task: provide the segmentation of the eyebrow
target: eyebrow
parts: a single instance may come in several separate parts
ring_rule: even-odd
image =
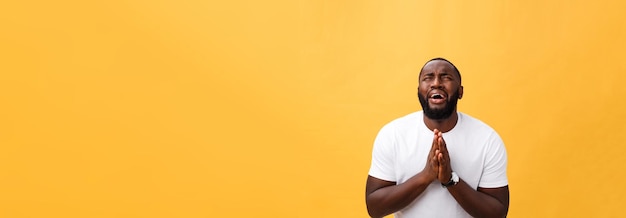
[[[425,72],[427,73],[423,73],[420,75],[425,76],[431,76],[435,74],[435,72]],[[445,71],[440,73],[438,74],[440,75],[452,75],[452,74]]]

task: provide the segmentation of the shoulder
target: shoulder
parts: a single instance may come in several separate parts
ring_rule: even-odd
[[[395,119],[385,124],[380,130],[379,134],[396,135],[400,134],[401,135],[405,133],[413,131],[418,125],[421,120],[422,123],[422,111],[418,111],[403,116]]]
[[[478,119],[465,114],[460,113],[460,117],[463,119],[460,134],[464,134],[469,139],[475,140],[475,142],[480,142],[477,144],[483,144],[489,149],[502,148],[504,147],[504,143],[502,139],[495,129],[490,126],[484,122]]]
[[[418,111],[403,116],[395,119],[385,124],[383,128],[388,128],[403,129],[408,127],[412,127],[416,126],[417,123],[422,120],[422,111]]]
[[[484,132],[487,133],[487,132],[492,133],[496,133],[496,131],[490,126],[484,122],[476,118],[464,113],[460,112],[459,113],[459,119],[463,121],[461,121],[462,128],[471,130],[476,131]]]
[[[387,125],[394,125],[398,126],[411,125],[415,125],[416,122],[421,120],[422,118],[422,111],[416,111],[418,112],[413,112],[411,113],[395,119],[388,123]]]

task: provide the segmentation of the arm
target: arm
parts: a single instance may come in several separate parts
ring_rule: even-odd
[[[509,190],[508,186],[493,188],[483,188],[479,187],[476,191],[461,179],[458,184],[447,188],[450,193],[462,207],[467,212],[474,217],[506,217],[509,206]],[[436,134],[438,148],[435,152],[439,163],[439,169],[438,178],[440,182],[445,183],[450,180],[452,170],[450,166],[450,160],[446,145],[441,134]]]
[[[408,205],[420,195],[433,181],[437,180],[439,164],[435,155],[437,141],[433,140],[426,164],[423,170],[419,173],[415,175],[405,182],[399,185],[395,182],[382,180],[368,175],[366,186],[366,202],[368,213],[371,217],[382,217],[398,211],[402,209]]]
[[[382,217],[400,210],[408,205],[423,192],[434,179],[430,179],[423,173],[419,173],[403,183],[398,185],[394,182],[382,180],[368,175],[366,186],[366,202],[368,213],[371,217]]]
[[[472,188],[462,180],[458,184],[447,188],[448,190],[465,211],[474,217],[506,217],[509,205],[509,190],[508,186],[496,188],[481,188],[479,187],[477,191]]]

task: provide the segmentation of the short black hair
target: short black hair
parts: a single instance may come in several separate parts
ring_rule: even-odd
[[[420,71],[420,77],[425,65],[430,62],[433,61],[439,60],[444,61],[450,64],[457,73],[459,77],[459,83],[461,83],[461,76],[460,72],[454,64],[448,60],[444,58],[440,57],[436,57],[436,58],[431,59],[425,63],[421,70]]]

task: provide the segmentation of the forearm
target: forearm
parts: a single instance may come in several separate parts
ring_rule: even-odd
[[[464,210],[474,217],[506,217],[508,210],[508,186],[507,189],[507,197],[506,202],[504,202],[495,197],[483,192],[475,190],[462,180],[458,184],[447,188],[450,193],[462,207]]]
[[[398,211],[409,205],[414,200],[425,190],[432,181],[422,173],[418,173],[407,181],[401,184],[384,187],[376,190],[370,193],[366,196],[366,201],[368,212],[371,217],[382,217]]]

